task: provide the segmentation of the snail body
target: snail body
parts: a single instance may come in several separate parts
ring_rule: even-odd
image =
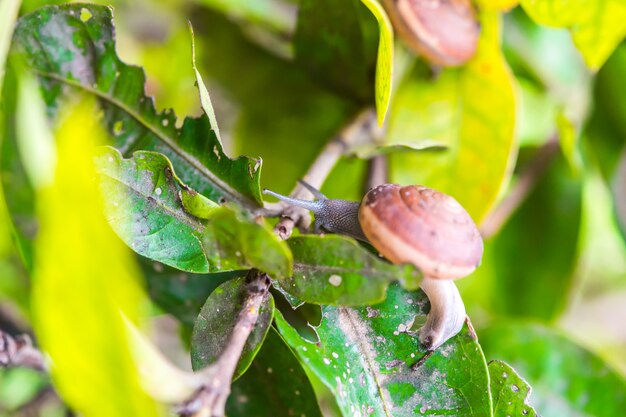
[[[465,309],[459,293],[451,280],[461,278],[471,273],[479,265],[483,251],[483,242],[477,227],[465,209],[452,197],[427,187],[417,185],[403,186],[392,184],[379,185],[368,192],[360,202],[332,199],[327,198],[317,190],[304,182],[302,183],[317,199],[313,201],[293,199],[267,190],[263,191],[290,204],[310,210],[315,216],[315,227],[329,232],[347,235],[372,244],[386,258],[394,264],[412,264],[422,271],[424,277],[421,286],[431,302],[431,312],[420,332],[420,340],[428,349],[434,349],[461,330],[465,317]]]

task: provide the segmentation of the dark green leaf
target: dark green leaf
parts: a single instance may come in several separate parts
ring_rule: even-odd
[[[532,404],[545,417],[580,416],[609,417],[621,416],[626,408],[626,382],[602,360],[553,330],[540,324],[520,323],[496,324],[480,332],[480,340],[487,357],[506,361],[524,376],[533,388]]]
[[[191,350],[192,364],[194,370],[199,370],[215,362],[227,344],[238,317],[242,309],[248,291],[246,277],[240,277],[226,282],[213,291],[202,308],[194,326],[192,338]],[[233,378],[237,378],[245,372],[261,347],[271,324],[274,312],[274,302],[272,296],[267,292],[259,309],[259,315],[254,328],[247,339]]]
[[[313,235],[295,237],[288,240],[294,259],[294,271],[292,276],[280,281],[281,286],[288,292],[302,301],[319,304],[348,305],[365,305],[380,302],[385,298],[386,289],[392,282],[399,281],[408,289],[417,289],[422,276],[415,267],[408,265],[393,265],[371,254],[352,239],[336,235],[313,236]]]
[[[149,294],[153,301],[161,308],[174,316],[191,329],[202,307],[211,293],[220,285],[228,280],[246,275],[247,271],[237,271],[209,274],[194,274],[178,270],[163,264],[143,257],[138,257],[145,276]]]
[[[466,326],[459,334],[445,343],[416,370],[410,368],[426,353],[419,345],[416,335],[407,333],[413,322],[423,319],[429,308],[428,300],[422,292],[408,292],[393,284],[389,289],[386,301],[375,306],[359,309],[340,307],[323,307],[323,320],[317,329],[320,339],[318,343],[309,342],[299,336],[295,330],[287,324],[278,312],[276,318],[280,333],[307,366],[333,391],[344,415],[381,416],[421,416],[425,415],[470,416],[491,416],[491,404],[487,366],[480,347]]]
[[[103,112],[105,124],[114,138],[113,144],[127,157],[137,150],[151,150],[163,153],[171,160],[182,180],[196,190],[215,201],[222,199],[235,202],[249,209],[254,209],[262,203],[259,188],[261,161],[242,157],[232,160],[225,155],[206,115],[196,119],[186,118],[181,128],[176,129],[176,116],[170,111],[157,113],[152,100],[145,95],[145,76],[142,69],[124,64],[116,55],[111,8],[85,4],[74,4],[61,6],[48,6],[21,18],[16,29],[14,41],[15,50],[24,55],[40,78],[45,99],[50,110],[54,111],[71,92],[79,91],[96,97]]]
[[[371,59],[373,54],[367,49],[375,49],[375,44],[370,45],[365,30],[372,30],[367,25],[376,24],[371,15],[361,18],[360,13],[369,13],[359,0],[300,0],[300,5],[294,43],[296,61],[308,69],[312,75],[321,79],[361,100],[372,97],[372,87],[374,63]]]
[[[510,366],[504,362],[496,360],[490,362],[488,366],[490,377],[490,385],[493,401],[493,407],[494,417],[526,416],[533,417],[537,417],[537,413],[527,402],[532,390],[529,384]]]
[[[231,417],[265,417],[290,416],[321,417],[321,413],[310,382],[301,365],[293,353],[277,333],[275,329],[271,328],[259,352],[246,373],[231,386],[231,393],[227,405],[227,415]]]

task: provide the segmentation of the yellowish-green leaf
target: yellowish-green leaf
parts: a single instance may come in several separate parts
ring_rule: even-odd
[[[561,149],[573,174],[578,174],[582,168],[582,157],[578,145],[579,134],[573,122],[561,111],[556,114],[556,124],[558,131],[559,140]]]
[[[379,40],[377,61],[376,68],[375,91],[375,100],[377,112],[378,123],[382,125],[389,107],[392,85],[393,63],[393,55],[394,49],[393,42],[394,38],[392,25],[385,11],[381,5],[377,0],[361,0],[364,5],[369,9],[376,18],[379,26]]]
[[[35,330],[42,347],[52,360],[52,375],[56,388],[65,401],[78,413],[86,417],[135,416],[160,416],[158,407],[140,387],[136,365],[132,357],[122,315],[132,320],[137,320],[140,305],[145,301],[137,280],[139,273],[130,252],[109,227],[102,214],[102,205],[96,181],[92,155],[94,143],[103,142],[103,134],[93,116],[95,108],[93,103],[83,103],[73,108],[62,121],[56,135],[58,145],[56,174],[51,185],[38,190],[38,210],[41,226],[36,245],[37,252],[32,300]]]
[[[502,187],[510,178],[511,162],[516,153],[517,148],[514,134],[516,103],[512,77],[500,50],[500,22],[496,13],[484,13],[481,18],[482,34],[476,56],[463,68],[446,70],[433,82],[412,77],[401,87],[394,101],[390,115],[389,138],[390,144],[400,140],[409,141],[408,137],[402,135],[405,126],[418,120],[424,121],[422,127],[411,132],[417,135],[410,138],[415,145],[425,140],[439,143],[449,149],[396,154],[391,157],[391,175],[394,182],[406,184],[424,184],[452,195],[464,206],[478,223],[483,219],[494,203]]]
[[[622,0],[521,0],[521,4],[530,17],[538,23],[550,26],[569,28],[575,44],[582,54],[588,67],[594,70],[598,70],[626,35],[626,26],[623,22],[626,18],[626,3]]]

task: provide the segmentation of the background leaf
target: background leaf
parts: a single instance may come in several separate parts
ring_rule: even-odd
[[[299,0],[298,21],[294,38],[295,59],[302,65],[316,78],[328,83],[335,89],[339,89],[356,100],[361,101],[368,100],[372,97],[371,80],[373,79],[376,49],[375,36],[370,36],[377,32],[371,15],[359,0],[343,0],[339,1],[321,0]]]
[[[365,305],[379,302],[384,299],[387,288],[392,282],[400,281],[405,288],[416,289],[421,279],[421,274],[415,267],[408,265],[394,265],[376,257],[360,246],[352,239],[338,235],[310,236],[293,237],[287,241],[294,257],[294,274],[280,281],[281,288],[302,301],[319,304],[346,305]]]
[[[579,178],[574,178],[566,161],[557,148],[551,150],[555,153],[547,171],[526,199],[513,214],[496,236],[486,242],[482,265],[469,278],[459,282],[465,300],[470,304],[475,301],[482,310],[487,309],[497,315],[540,318],[546,320],[556,319],[563,311],[572,295],[579,249],[579,239],[582,223],[582,184]],[[522,161],[535,157],[535,153],[523,152],[520,156]],[[521,171],[528,167],[521,161]]]
[[[6,58],[10,45],[15,21],[17,17],[21,2],[20,0],[5,0],[0,5],[0,91],[2,88],[5,70],[4,69]]]
[[[213,291],[202,308],[194,326],[191,345],[191,357],[194,370],[199,370],[215,362],[226,346],[233,329],[237,323],[237,319],[242,309],[247,291],[246,277],[240,277],[226,282]],[[246,342],[233,377],[234,380],[245,372],[261,347],[272,322],[274,310],[274,301],[269,291],[264,298],[259,309],[259,315],[256,323]]]
[[[494,203],[502,187],[510,178],[510,161],[517,151],[514,139],[515,101],[512,77],[499,49],[500,25],[497,15],[484,12],[481,17],[482,31],[477,55],[462,69],[444,71],[438,79],[428,82],[411,76],[401,88],[412,91],[412,96],[403,98],[393,103],[390,118],[390,132],[403,130],[401,126],[394,126],[395,115],[396,109],[407,106],[424,120],[434,113],[439,132],[435,138],[450,148],[445,151],[402,153],[392,155],[390,162],[391,178],[393,182],[405,184],[424,184],[453,196],[464,206],[477,223],[481,221]],[[409,140],[434,139],[415,137]]]
[[[546,25],[570,28],[574,42],[582,54],[588,66],[595,70],[599,69],[626,34],[626,29],[622,23],[626,15],[626,4],[619,0],[602,0],[596,1],[574,0],[521,0],[521,4],[526,12],[537,22]]]
[[[572,415],[604,417],[620,415],[626,406],[626,384],[623,378],[615,372],[602,360],[551,329],[539,324],[511,322],[507,323],[497,323],[479,332],[481,342],[487,357],[505,360],[523,375],[533,387],[533,395],[531,400],[542,416],[549,417]]]
[[[491,414],[491,401],[486,363],[479,346],[465,326],[461,332],[443,345],[416,370],[410,369],[425,352],[420,346],[416,335],[408,332],[414,322],[423,320],[429,306],[426,296],[421,292],[409,293],[394,284],[389,288],[386,301],[368,308],[355,309],[343,307],[323,307],[323,320],[318,328],[319,342],[314,344],[302,338],[277,314],[277,325],[282,336],[296,352],[306,367],[310,368],[333,392],[344,415],[398,416],[415,415],[485,416]]]

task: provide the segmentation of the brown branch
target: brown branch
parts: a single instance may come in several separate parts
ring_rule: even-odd
[[[27,335],[12,336],[6,332],[0,331],[0,367],[8,368],[11,367],[25,367],[37,370],[43,372],[47,371],[47,367],[43,354],[33,346],[30,337]]]
[[[315,188],[319,189],[342,156],[365,136],[371,136],[371,132],[377,124],[374,109],[368,108],[361,112],[332,139],[322,150],[302,179]],[[302,229],[308,229],[310,225],[310,214],[305,209],[282,203],[277,203],[269,206],[263,214],[267,216],[281,216],[281,219],[274,228],[275,233],[284,240],[290,236],[294,227],[298,227]],[[312,199],[313,195],[305,188],[301,184],[297,184],[290,195],[292,198],[305,199]]]
[[[485,218],[480,227],[480,232],[484,238],[488,238],[496,234],[525,200],[549,167],[554,157],[557,153],[559,149],[559,144],[558,137],[555,136],[550,139],[538,150],[536,155],[524,171],[520,174],[517,182],[514,187],[499,205]]]
[[[217,361],[200,372],[205,382],[194,394],[191,398],[178,407],[177,414],[187,417],[221,417],[225,415],[225,405],[230,392],[230,384],[245,344],[258,319],[260,306],[267,296],[270,282],[269,277],[265,274],[255,270],[250,270],[249,276],[250,281],[247,287],[246,297],[234,328],[225,349],[221,353]]]

